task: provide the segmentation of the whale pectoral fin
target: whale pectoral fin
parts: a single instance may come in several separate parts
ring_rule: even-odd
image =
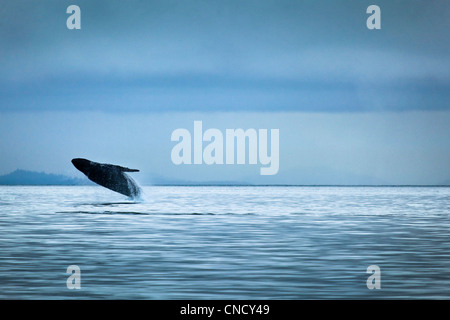
[[[115,167],[118,167],[119,170],[123,172],[139,172],[139,170],[137,169],[132,169],[125,167],[117,166]]]

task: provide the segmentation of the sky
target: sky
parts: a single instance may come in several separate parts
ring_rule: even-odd
[[[446,1],[267,1],[115,1],[23,1],[1,0],[0,9],[0,175],[21,169],[78,176],[69,159],[76,157],[140,168],[138,178],[144,183],[225,181],[251,183],[304,184],[435,184],[450,183],[450,39],[450,3]],[[169,138],[176,128],[185,128],[193,132],[194,120],[201,120],[205,129],[216,128],[224,132],[228,128],[280,129],[280,170],[275,176],[260,176],[259,165],[173,165],[170,155],[175,143]],[[367,7],[376,3],[381,9],[381,30],[370,30],[366,27]],[[68,30],[66,8],[74,3],[81,8],[81,30]]]

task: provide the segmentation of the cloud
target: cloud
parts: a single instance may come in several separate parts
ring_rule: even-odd
[[[370,31],[365,26],[367,3],[359,1],[129,1],[77,1],[82,13],[82,30],[67,30],[65,23],[68,16],[65,11],[72,1],[48,1],[37,4],[21,1],[6,0],[1,2],[0,27],[0,112],[32,110],[93,110],[119,112],[145,112],[205,110],[212,111],[311,111],[438,110],[450,108],[449,88],[450,46],[448,39],[450,3],[435,1],[404,3],[380,0],[377,4],[382,8],[382,30]]]

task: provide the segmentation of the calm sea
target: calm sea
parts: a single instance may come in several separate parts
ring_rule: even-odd
[[[144,187],[143,199],[135,202],[101,187],[12,187],[0,186],[0,298],[5,299],[236,299],[450,299],[450,188],[439,187]],[[66,282],[70,274],[66,273],[68,265],[77,265],[80,269],[81,289],[68,289]],[[366,281],[370,275],[366,268],[373,264],[380,268],[380,289],[369,290]]]

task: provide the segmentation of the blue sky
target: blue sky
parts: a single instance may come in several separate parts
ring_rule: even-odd
[[[0,175],[18,168],[76,175],[70,163],[71,157],[83,156],[95,160],[140,167],[143,181],[156,180],[216,181],[229,180],[256,183],[353,183],[434,184],[450,180],[450,138],[450,54],[450,4],[445,1],[376,1],[381,8],[382,30],[366,29],[366,8],[374,2],[364,1],[48,1],[38,3],[6,0],[0,3],[0,102]],[[256,173],[260,166],[174,166],[170,160],[170,132],[181,127],[191,128],[194,120],[203,120],[206,126],[223,130],[227,128],[280,128],[280,171],[277,176],[263,178]],[[73,3],[81,7],[81,30],[67,30],[65,9]]]

